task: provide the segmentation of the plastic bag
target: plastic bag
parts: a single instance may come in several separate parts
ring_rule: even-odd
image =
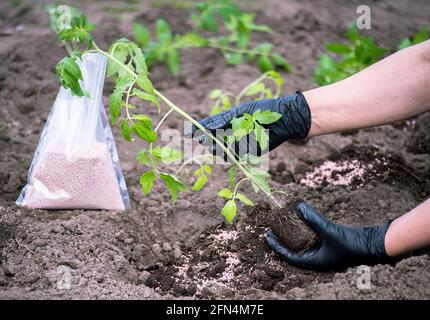
[[[83,77],[82,87],[88,93],[88,97],[79,97],[73,96],[70,90],[61,87],[42,133],[28,173],[27,184],[23,189],[17,201],[18,205],[41,209],[102,209],[123,210],[130,207],[130,201],[124,177],[121,169],[115,144],[105,110],[102,101],[102,93],[106,68],[106,59],[103,55],[96,53],[88,53],[83,55],[80,64]]]

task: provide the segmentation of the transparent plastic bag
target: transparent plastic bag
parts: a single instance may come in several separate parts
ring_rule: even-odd
[[[82,87],[90,96],[80,97],[73,96],[70,90],[61,87],[42,133],[28,173],[27,184],[23,189],[17,201],[17,205],[40,209],[100,209],[123,210],[130,207],[130,201],[124,177],[121,169],[115,144],[105,110],[102,101],[102,93],[106,68],[106,59],[103,55],[96,53],[88,53],[83,55],[80,64],[83,77]]]

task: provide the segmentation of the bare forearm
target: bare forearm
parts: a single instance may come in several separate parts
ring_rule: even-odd
[[[342,131],[386,124],[408,118],[430,110],[430,40],[421,44],[406,49],[392,55],[356,74],[337,83],[303,92],[310,107],[312,116],[312,123],[309,136],[313,136]]]
[[[386,251],[389,256],[395,256],[430,245],[430,199],[429,199],[400,218],[392,222],[385,236],[385,247]]]

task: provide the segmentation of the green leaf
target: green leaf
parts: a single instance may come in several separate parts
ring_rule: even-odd
[[[267,88],[264,93],[265,94],[265,98],[268,99],[274,98],[272,97],[274,96],[272,90],[269,88]]]
[[[225,189],[221,189],[218,193],[218,197],[219,196],[226,199],[231,199],[233,196],[233,194],[230,189],[226,188],[223,188]]]
[[[269,142],[269,137],[267,133],[266,132],[265,128],[257,124],[255,124],[254,135],[255,133],[256,140],[262,150],[266,150],[268,148]]]
[[[359,36],[359,32],[357,27],[355,23],[352,23],[347,32],[347,36],[350,41],[352,42],[356,40]]]
[[[260,82],[258,83],[257,83],[252,86],[245,92],[245,96],[252,96],[257,94],[265,90],[265,86],[264,83]]]
[[[413,44],[418,44],[428,39],[428,29],[426,27],[422,27],[419,32],[414,35],[413,40],[412,39]]]
[[[123,64],[124,64],[127,58],[127,56],[129,52],[127,46],[120,42],[114,42],[109,49],[109,53],[119,62]],[[108,59],[107,66],[107,77],[110,77],[118,72],[121,68],[119,64],[115,61],[111,59]]]
[[[158,146],[152,150],[152,155],[157,159],[161,161],[168,162],[174,162],[178,161],[182,159],[182,153],[179,151],[173,148],[166,146],[162,147]]]
[[[116,80],[115,85],[115,90],[121,91],[125,91],[128,88],[133,84],[133,76],[126,72],[119,72],[119,75]]]
[[[228,95],[224,95],[223,97],[222,95],[221,102],[224,108],[224,110],[227,110],[231,108],[231,104],[230,97]]]
[[[133,119],[136,120],[143,122],[147,125],[147,126],[152,127],[152,118],[146,115],[142,114],[136,114],[138,115],[133,115]]]
[[[282,118],[282,114],[268,110],[263,111],[259,110],[257,110],[257,111],[253,113],[253,119],[263,125],[273,123]]]
[[[199,168],[194,172],[194,176],[199,176],[203,174],[203,170],[201,167]]]
[[[146,48],[148,43],[150,39],[150,34],[149,30],[142,25],[138,23],[134,23],[133,26],[134,39],[142,48]]]
[[[275,69],[273,64],[269,57],[267,56],[261,56],[258,60],[258,65],[261,71],[264,72],[268,71],[273,70]]]
[[[148,78],[147,76],[143,75],[138,75],[137,79],[136,80],[138,85],[145,91],[150,94],[154,95],[154,89],[152,83]]]
[[[209,175],[212,173],[212,167],[208,165],[204,164],[206,165],[202,165],[204,166],[202,167],[204,172]]]
[[[152,171],[147,171],[141,176],[140,181],[141,186],[144,194],[147,195],[149,194],[151,190],[156,177],[155,173]]]
[[[169,71],[176,77],[179,75],[181,66],[180,61],[179,51],[175,49],[172,49],[168,51],[167,56],[167,63]]]
[[[291,68],[292,69],[288,61],[282,56],[280,54],[274,53],[272,56],[273,61],[276,65],[281,67],[282,68],[287,72],[291,72]]]
[[[237,38],[238,42],[237,44],[239,49],[244,49],[248,46],[250,38],[250,31],[248,27],[245,22],[241,19],[239,17],[236,30],[237,34]]]
[[[218,26],[217,22],[215,18],[212,14],[211,12],[206,12],[202,14],[201,19],[201,27],[205,30],[213,32],[218,32]]]
[[[148,124],[148,122],[146,121],[135,121],[133,124],[132,128],[133,130],[136,134],[138,136],[142,139],[148,142],[155,142],[157,139],[157,134],[152,128],[152,124]]]
[[[243,54],[241,53],[236,52],[236,53],[225,52],[224,55],[226,59],[226,63],[230,65],[237,65],[242,63],[243,59]]]
[[[160,111],[161,105],[160,107],[160,103],[157,98],[157,97],[149,93],[148,93],[136,88],[134,88],[133,91],[133,95],[135,95],[144,100],[149,101],[155,104],[159,111]]]
[[[237,141],[238,141],[243,137],[250,133],[254,127],[254,123],[252,115],[246,113],[241,117],[237,118],[233,118],[231,122],[233,131],[233,134]]]
[[[236,196],[237,200],[238,199],[244,204],[248,206],[254,206],[254,204],[248,197],[243,194],[239,193],[237,193]]]
[[[246,162],[252,165],[257,165],[261,164],[262,160],[260,157],[250,154],[245,154],[243,158]]]
[[[194,175],[197,176],[206,175],[204,174],[210,175],[212,172],[212,168],[208,165],[204,165],[202,166],[195,171]]]
[[[398,46],[398,50],[401,50],[411,46],[412,44],[411,40],[408,38],[406,38],[402,40]]]
[[[143,78],[148,76],[148,68],[146,62],[146,60],[142,51],[140,48],[134,48],[134,56],[133,58],[135,66],[136,67],[135,70],[139,77]],[[143,80],[141,79],[140,79],[141,81]]]
[[[258,192],[260,188],[262,188],[268,193],[270,193],[270,187],[267,181],[267,178],[271,176],[267,172],[254,168],[250,168],[250,174],[252,178],[251,182],[255,192]]]
[[[131,134],[131,128],[128,123],[127,119],[123,119],[121,122],[120,128],[123,136],[124,137],[126,141],[130,142],[132,141]]]
[[[212,100],[216,99],[221,96],[222,92],[220,89],[215,89],[214,91],[213,89],[209,96],[210,99]]]
[[[208,46],[210,41],[206,38],[203,37],[196,33],[192,32],[185,34],[181,36],[177,35],[175,39],[175,41],[176,47],[181,48],[204,47]]]
[[[193,192],[194,191],[198,191],[202,189],[205,185],[208,180],[208,176],[204,175],[201,175],[196,181],[192,187]]]
[[[186,187],[179,179],[172,175],[166,173],[160,172],[160,178],[163,180],[170,191],[174,205],[176,203],[179,192],[184,192],[186,191]]]
[[[170,41],[172,38],[172,33],[169,24],[163,19],[158,19],[156,23],[156,34],[157,38],[162,42],[165,41]]]
[[[137,160],[141,163],[145,165],[149,165],[151,162],[150,156],[148,155],[148,151],[144,149],[138,153],[136,160]]]
[[[334,53],[341,54],[346,54],[350,52],[351,52],[351,50],[349,46],[345,44],[341,43],[330,43],[326,44],[326,49]]]
[[[336,68],[336,61],[329,56],[325,54],[321,54],[323,55],[320,55],[320,66],[324,69],[331,69]]]
[[[69,72],[73,77],[79,80],[81,80],[83,79],[81,71],[79,66],[73,58],[66,58],[64,61],[64,66],[65,70]]]
[[[78,79],[76,78],[66,70],[64,70],[62,74],[63,82],[63,86],[70,89],[75,96],[81,97],[85,96],[85,94],[81,87]]]
[[[232,223],[237,213],[237,208],[236,204],[234,200],[228,200],[224,206],[221,212],[221,213],[226,219],[228,223]]]
[[[113,126],[116,122],[119,116],[121,111],[121,107],[123,103],[122,98],[123,100],[123,94],[122,90],[114,90],[112,94],[110,96],[110,105],[109,103],[110,108],[111,122]]]
[[[73,94],[80,97],[85,96],[85,94],[81,87],[79,80],[82,80],[82,75],[78,65],[75,60],[79,57],[76,56],[74,57],[66,57],[61,60],[55,67],[57,76],[61,83],[64,88],[71,90]]]

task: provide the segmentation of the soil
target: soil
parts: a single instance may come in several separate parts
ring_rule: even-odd
[[[218,213],[224,202],[213,195],[225,185],[227,168],[217,165],[204,192],[187,192],[179,198],[175,206],[171,205],[169,192],[157,181],[150,197],[143,197],[139,185],[139,178],[144,168],[135,162],[136,154],[145,144],[124,142],[116,126],[113,130],[132,202],[132,209],[124,211],[60,210],[53,211],[19,208],[14,203],[26,181],[26,174],[41,132],[58,90],[54,66],[65,54],[48,28],[47,18],[38,2],[22,0],[0,2],[0,160],[0,298],[51,299],[93,298],[98,299],[211,298],[300,299],[304,298],[421,299],[430,297],[430,250],[426,249],[393,265],[370,266],[372,290],[363,290],[356,284],[361,271],[358,266],[336,273],[319,273],[295,268],[280,260],[266,245],[263,235],[271,225],[272,209],[263,195],[257,194],[252,199],[257,206],[250,208],[241,207],[236,223],[229,226]],[[398,217],[428,198],[430,193],[429,114],[392,125],[314,138],[301,143],[285,144],[271,152],[272,187],[290,195],[280,201],[296,198],[304,199],[334,222],[358,226],[379,224]],[[294,67],[294,72],[285,76],[284,93],[314,88],[313,73],[326,42],[341,41],[349,24],[356,16],[356,9],[363,1],[296,1],[268,0],[243,3],[257,13],[257,21],[274,28],[274,34],[257,36],[253,41],[262,41],[268,37]],[[202,49],[183,52],[181,76],[177,79],[171,77],[165,67],[155,66],[151,75],[157,88],[197,118],[206,116],[210,107],[209,92],[216,87],[236,92],[260,74],[255,65],[226,66],[218,50]],[[157,17],[165,18],[180,31],[192,25],[184,9],[167,6],[156,7],[147,0],[131,6],[129,2],[115,1],[116,10],[99,2],[68,1],[86,12],[90,21],[97,24],[96,42],[104,48],[118,37],[131,36],[132,21],[142,22],[153,28]],[[425,0],[399,1],[374,1],[370,3],[372,11],[372,29],[366,32],[386,48],[395,48],[400,40],[428,24],[430,8]],[[357,160],[361,164],[360,176],[347,185],[332,183],[352,172],[347,170],[331,172],[324,181],[311,188],[302,182],[309,173],[315,173],[327,160],[337,165]],[[165,124],[166,128],[183,129],[183,121],[173,115]],[[105,85],[104,101],[106,106],[112,82]],[[252,194],[251,187],[247,186],[240,192]]]

